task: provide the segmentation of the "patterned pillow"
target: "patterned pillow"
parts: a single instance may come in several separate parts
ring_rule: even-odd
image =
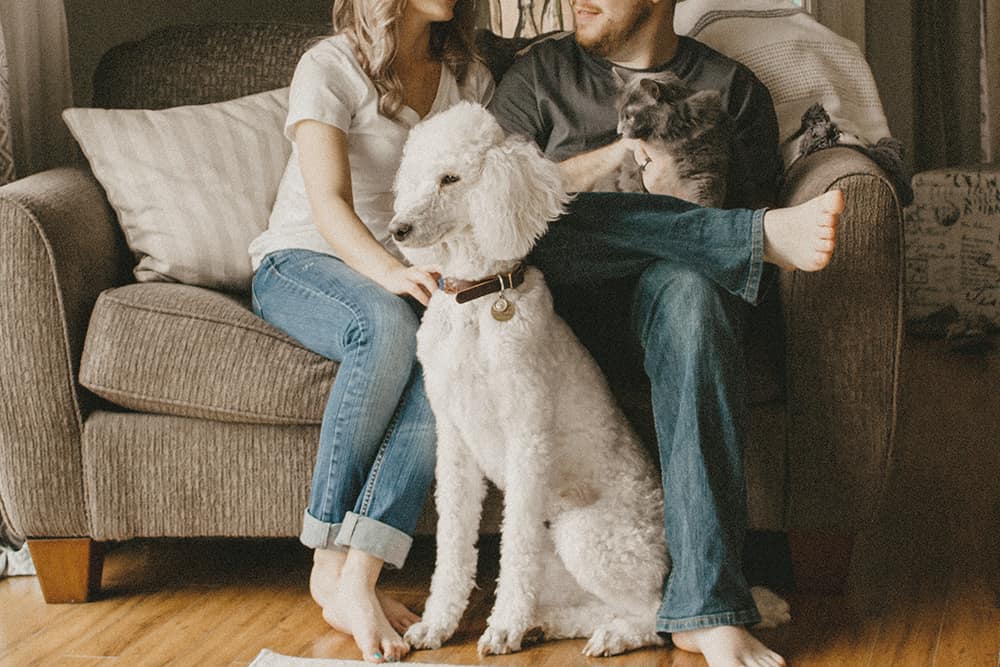
[[[184,106],[161,110],[114,110],[90,108],[67,108],[62,115],[116,211],[130,248],[139,261],[134,271],[137,281],[169,281],[239,292],[247,292],[252,273],[247,247],[265,228],[292,147],[282,134],[288,99],[287,87],[214,104]]]

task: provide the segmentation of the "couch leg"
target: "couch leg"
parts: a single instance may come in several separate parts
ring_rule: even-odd
[[[103,565],[103,552],[102,545],[89,538],[83,538],[49,539],[29,539],[28,544],[32,559],[35,565],[45,601],[49,603],[89,602],[100,594]]]
[[[801,531],[790,531],[788,537],[794,582],[797,590],[806,592],[827,593],[845,593],[854,541],[854,534],[836,534]]]

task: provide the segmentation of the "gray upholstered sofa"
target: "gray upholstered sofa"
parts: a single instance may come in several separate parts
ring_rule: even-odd
[[[47,601],[86,600],[100,589],[101,543],[134,538],[217,536],[297,536],[317,445],[320,415],[338,366],[309,352],[250,313],[246,297],[177,284],[133,284],[131,256],[102,189],[86,167],[66,167],[31,176],[0,188],[0,514],[13,534],[29,539]],[[900,343],[900,205],[885,175],[860,153],[839,147],[799,160],[788,175],[781,202],[792,205],[836,186],[846,191],[848,206],[834,263],[820,274],[784,274],[780,284],[781,308],[773,304],[756,318],[750,354],[753,378],[753,429],[747,460],[751,527],[788,533],[798,576],[823,576],[834,585],[845,576],[853,535],[873,516],[883,492],[893,441]],[[95,75],[95,107],[151,108],[218,101],[287,85],[301,51],[326,27],[273,24],[177,27],[109,51]],[[497,498],[492,498],[485,529],[496,526]],[[434,526],[428,511],[421,529]]]

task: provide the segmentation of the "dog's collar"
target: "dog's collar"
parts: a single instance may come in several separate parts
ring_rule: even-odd
[[[457,303],[464,303],[480,297],[507,289],[514,289],[524,282],[525,267],[523,263],[519,263],[511,272],[496,274],[474,281],[467,281],[443,276],[439,281],[439,288],[449,294],[455,294]]]

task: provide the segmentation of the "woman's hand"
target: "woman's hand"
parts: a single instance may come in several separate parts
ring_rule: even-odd
[[[398,262],[372,276],[373,280],[392,293],[399,295],[410,295],[424,306],[428,305],[431,295],[438,287],[437,281],[441,274],[441,268],[435,265],[415,266],[408,266]]]

